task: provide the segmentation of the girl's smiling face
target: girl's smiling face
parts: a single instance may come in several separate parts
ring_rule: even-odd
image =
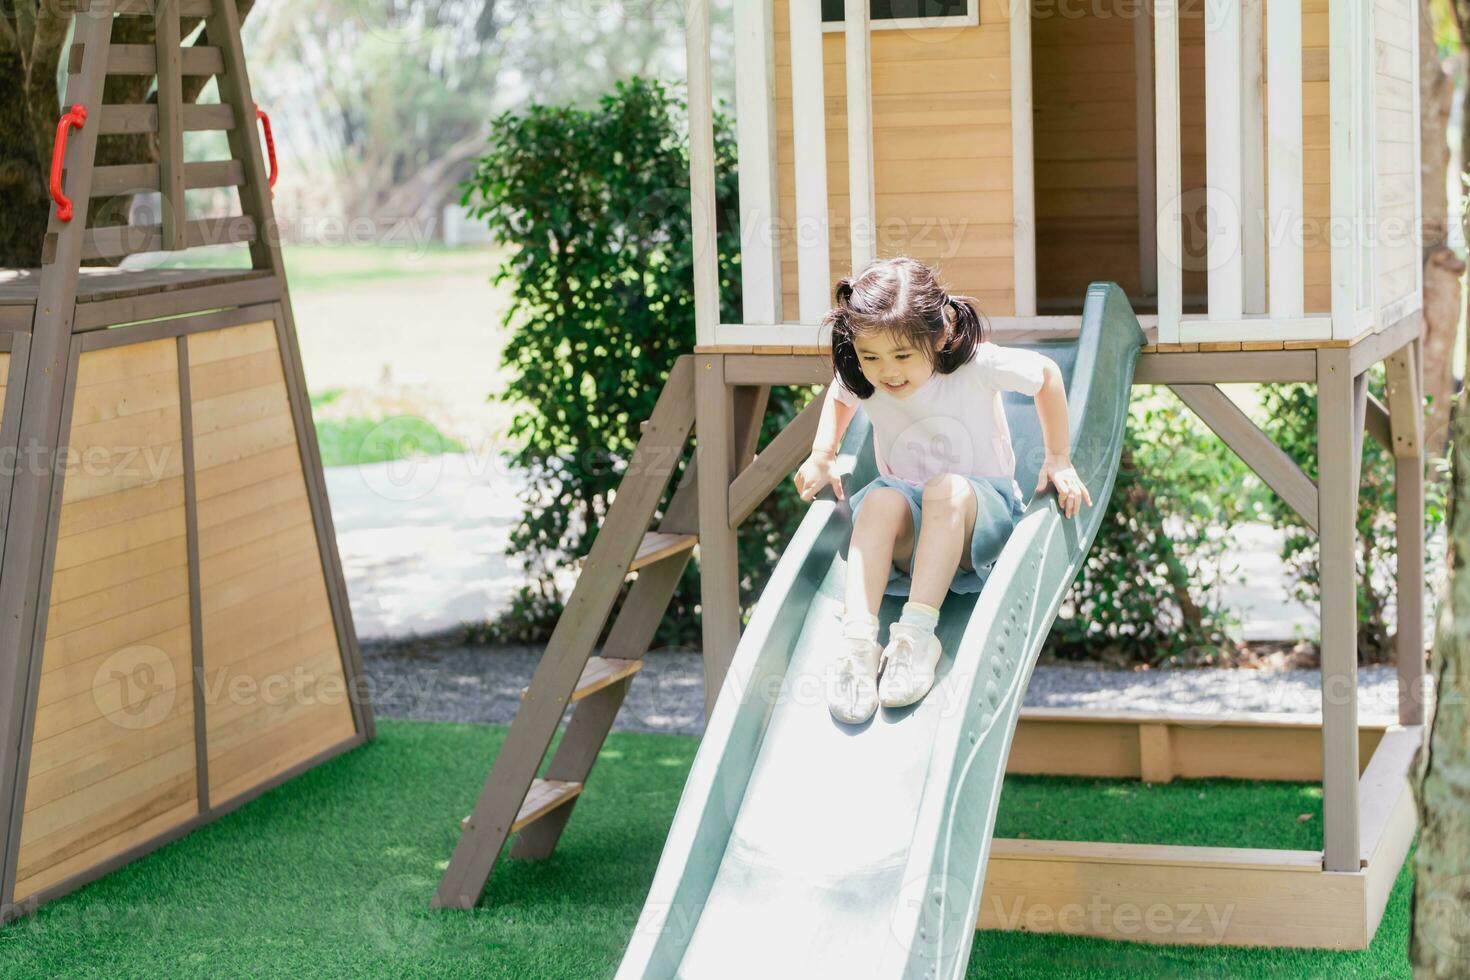
[[[928,380],[934,372],[931,359],[904,338],[895,337],[886,331],[855,338],[854,345],[863,375],[875,388],[901,399],[908,397]]]

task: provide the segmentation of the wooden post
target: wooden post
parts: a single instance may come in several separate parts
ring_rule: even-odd
[[[698,482],[702,639],[705,674],[705,720],[712,715],[713,707],[740,635],[739,581],[737,532],[729,523],[729,488],[736,471],[734,419],[734,405],[724,381],[725,354],[702,354],[696,357],[695,387]]]
[[[1180,196],[1182,192],[1180,118],[1179,23],[1177,0],[1157,0],[1154,6],[1155,50],[1156,157],[1157,257],[1157,318],[1159,343],[1178,343],[1182,313],[1183,267],[1182,223]]]
[[[1357,872],[1360,867],[1358,777],[1358,742],[1356,616],[1356,461],[1352,457],[1355,435],[1353,429],[1354,382],[1348,348],[1330,348],[1317,351],[1318,475],[1321,650],[1323,741],[1324,870]]]
[[[1385,360],[1389,418],[1395,462],[1397,568],[1396,573],[1397,610],[1396,643],[1399,723],[1406,725],[1423,724],[1425,715],[1423,682],[1425,667],[1423,628],[1424,560],[1424,476],[1422,392],[1416,348],[1423,342],[1417,339]]]

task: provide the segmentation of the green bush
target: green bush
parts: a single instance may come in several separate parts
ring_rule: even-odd
[[[1253,476],[1246,466],[1165,387],[1134,386],[1119,470],[1106,514],[1094,544],[1048,639],[1047,652],[1062,659],[1098,659],[1123,664],[1207,663],[1218,658],[1231,643],[1226,632],[1233,620],[1218,590],[1230,573],[1223,566],[1227,531],[1251,509]]]
[[[510,537],[510,552],[525,564],[531,583],[519,590],[509,611],[488,630],[489,639],[535,643],[547,639],[566,601],[553,579],[556,571],[588,552],[654,403],[677,356],[691,353],[695,341],[689,175],[684,105],[655,80],[635,78],[619,84],[592,109],[539,105],[495,119],[487,151],[467,183],[463,200],[509,250],[493,281],[511,285],[511,303],[503,323],[512,333],[502,361],[510,376],[505,398],[522,406],[509,432],[517,445],[510,462],[529,473],[525,515]],[[716,112],[715,129],[721,292],[725,322],[738,322],[740,313],[738,194],[735,141],[729,117]],[[800,517],[799,499],[788,481],[741,527],[742,605],[753,602]],[[691,561],[655,641],[663,645],[699,642],[698,576]],[[774,388],[771,393],[762,442],[778,432],[811,396],[805,389]],[[682,462],[669,493],[683,476]]]
[[[1393,635],[1389,629],[1388,605],[1394,599],[1396,558],[1394,458],[1386,449],[1364,435],[1356,530],[1357,632],[1359,660],[1367,664],[1394,660]],[[1316,482],[1317,408],[1315,384],[1295,383],[1263,386],[1264,430],[1288,453],[1312,480]],[[1265,510],[1274,524],[1285,532],[1283,555],[1296,599],[1315,607],[1319,603],[1318,538],[1283,501],[1269,495]],[[1444,519],[1444,481],[1425,479],[1426,536]],[[1386,379],[1382,365],[1375,365],[1368,374],[1368,391],[1382,401]]]

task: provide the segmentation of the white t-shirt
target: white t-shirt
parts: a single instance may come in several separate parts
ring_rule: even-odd
[[[1044,368],[1051,360],[1038,352],[986,342],[977,345],[973,358],[950,374],[935,373],[905,399],[896,398],[879,386],[868,399],[860,399],[834,375],[831,391],[836,400],[846,405],[863,407],[873,425],[876,461],[880,474],[891,475],[917,485],[943,473],[1010,478],[1017,498],[1025,500],[1014,479],[1015,457],[1000,392],[1010,389],[1033,397],[1044,384]]]

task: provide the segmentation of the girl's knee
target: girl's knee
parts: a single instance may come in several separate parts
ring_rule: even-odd
[[[889,487],[876,487],[865,495],[857,512],[856,521],[860,524],[875,520],[891,521],[908,514],[909,510],[908,500],[899,490]]]
[[[972,513],[975,508],[974,492],[969,481],[962,476],[955,474],[941,474],[929,479],[924,485],[921,507],[925,512],[940,511],[967,514]]]

